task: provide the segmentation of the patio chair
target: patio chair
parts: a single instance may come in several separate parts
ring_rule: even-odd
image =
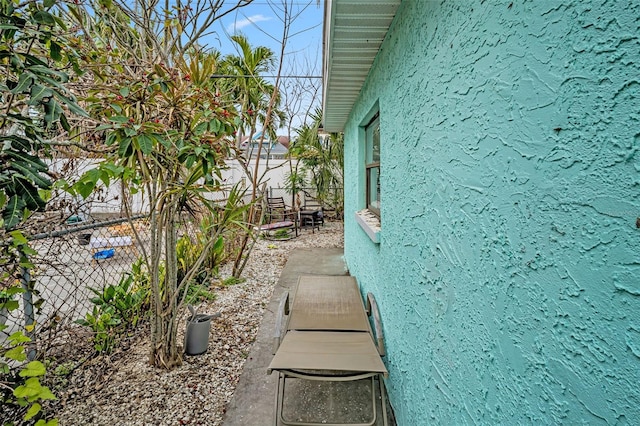
[[[378,379],[382,403],[383,424],[387,425],[386,401],[382,376],[387,377],[388,373],[381,359],[385,355],[380,318],[375,299],[370,292],[367,296],[367,303],[365,311],[356,279],[349,276],[300,276],[291,308],[289,310],[289,292],[285,293],[280,302],[274,339],[274,356],[267,370],[268,375],[277,370],[278,376],[276,395],[275,426],[280,422],[286,425],[338,425],[334,423],[305,423],[285,419],[283,415],[283,402],[287,379],[292,378],[316,381],[343,382],[366,379],[371,379],[372,409],[370,422],[356,424],[360,426],[369,426],[375,424],[377,418],[375,384]],[[367,316],[372,314],[374,320],[375,340]]]
[[[266,238],[272,238],[277,235],[277,232],[283,230],[287,231],[289,238],[292,238],[291,232],[294,231],[296,238],[298,235],[298,216],[292,209],[286,206],[283,197],[268,197],[266,200],[266,217],[267,223],[260,226],[260,230]]]
[[[283,197],[266,197],[267,205],[267,212],[268,220],[272,223],[280,221],[289,220],[293,220],[295,217],[295,213],[293,209],[287,206],[285,202]]]

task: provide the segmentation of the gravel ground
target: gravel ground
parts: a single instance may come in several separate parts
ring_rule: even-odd
[[[199,306],[199,313],[222,313],[220,317],[212,320],[208,351],[202,355],[184,357],[182,366],[171,371],[159,370],[148,365],[148,330],[144,330],[124,343],[123,347],[110,356],[91,359],[67,377],[65,387],[56,392],[59,399],[52,408],[61,425],[221,425],[226,406],[232,397],[243,367],[278,278],[290,252],[299,248],[324,247],[343,247],[343,223],[329,222],[314,234],[305,229],[299,237],[286,241],[257,241],[243,274],[246,281],[240,284],[216,289],[217,299]]]

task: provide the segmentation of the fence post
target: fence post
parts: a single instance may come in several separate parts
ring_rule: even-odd
[[[33,344],[35,333],[35,328],[32,328],[29,332],[28,327],[35,325],[35,318],[33,300],[33,295],[31,283],[31,278],[29,270],[26,266],[22,266],[21,269],[21,278],[20,278],[23,290],[24,317],[25,327],[25,335],[31,339],[32,344],[27,354],[28,360],[34,360],[36,356],[36,351]],[[23,258],[27,258],[26,254],[22,253]]]

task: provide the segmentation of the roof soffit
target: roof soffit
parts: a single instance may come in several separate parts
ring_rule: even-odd
[[[323,81],[323,94],[324,128],[328,131],[343,131],[348,115],[356,100],[394,17],[401,0],[390,1],[374,0],[326,0],[325,5]]]

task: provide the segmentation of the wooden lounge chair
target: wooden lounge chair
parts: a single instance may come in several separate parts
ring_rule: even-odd
[[[348,276],[300,276],[292,305],[289,310],[289,294],[285,293],[281,299],[274,338],[274,357],[267,370],[268,374],[278,371],[278,382],[276,395],[275,426],[280,422],[287,425],[336,425],[328,423],[305,423],[285,419],[282,412],[286,378],[340,382],[371,378],[372,418],[369,423],[356,423],[360,426],[370,426],[376,423],[375,379],[378,379],[382,401],[383,423],[387,426],[386,403],[382,377],[389,375],[380,357],[385,355],[379,313],[372,293],[367,294],[367,309],[365,310],[355,278]],[[372,314],[374,319],[375,340],[367,316]]]

